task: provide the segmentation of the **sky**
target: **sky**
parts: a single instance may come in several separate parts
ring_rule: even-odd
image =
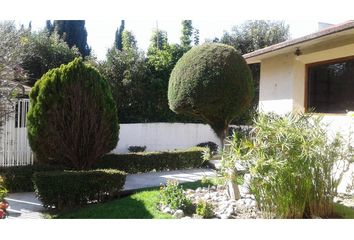
[[[143,50],[146,51],[150,43],[151,32],[158,26],[159,29],[167,31],[168,37],[170,43],[179,43],[179,39],[181,35],[181,20],[151,20],[125,19],[125,29],[133,32],[138,43],[138,47]],[[105,59],[107,49],[111,47],[114,41],[115,31],[120,25],[121,20],[117,17],[117,20],[108,19],[94,20],[86,20],[86,27],[88,34],[88,43],[99,60]],[[193,27],[199,29],[200,33],[200,40],[202,43],[206,39],[212,39],[215,37],[220,37],[224,31],[230,31],[233,26],[243,23],[246,20],[192,20]],[[295,38],[303,36],[314,32],[318,30],[318,22],[339,23],[340,21],[335,21],[328,19],[319,19],[317,20],[283,20],[290,26],[290,37]],[[32,21],[32,29],[37,30],[42,29],[45,25],[45,19],[41,20],[36,20]],[[18,24],[28,25],[30,20],[17,20]]]

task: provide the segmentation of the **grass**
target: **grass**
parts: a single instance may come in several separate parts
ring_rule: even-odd
[[[334,210],[335,214],[341,217],[341,218],[348,219],[354,219],[354,209],[350,207],[345,206],[337,203],[334,203]]]
[[[47,214],[43,217],[48,218],[71,219],[169,219],[173,218],[170,214],[166,214],[159,211],[156,206],[159,200],[159,188],[152,188],[150,189],[141,191],[126,197],[108,202],[104,203],[90,205],[85,207],[64,212],[57,214]],[[181,184],[184,189],[195,189],[199,187],[206,187],[211,183],[203,183],[200,181],[197,182]]]

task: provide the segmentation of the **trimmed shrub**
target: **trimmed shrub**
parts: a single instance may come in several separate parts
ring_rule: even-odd
[[[146,146],[129,146],[128,149],[129,152],[134,152],[132,153],[140,152],[144,152],[146,150]]]
[[[205,149],[205,147],[209,148],[209,149],[212,154],[216,154],[218,150],[218,145],[215,143],[210,141],[208,142],[199,143],[199,144],[195,146],[200,147],[204,147]]]
[[[105,154],[115,148],[117,144],[119,127],[118,123],[116,106],[112,97],[111,91],[106,80],[100,74],[95,68],[84,63],[81,58],[76,58],[75,60],[66,65],[51,70],[44,75],[35,85],[30,94],[31,105],[28,114],[28,126],[27,124],[29,142],[32,149],[36,154],[39,162],[51,165],[64,165],[78,169],[88,169],[99,159]]]
[[[172,72],[169,80],[168,95],[169,107],[173,112],[196,116],[202,119],[211,126],[219,138],[223,141],[226,135],[227,128],[230,122],[242,114],[250,108],[253,97],[253,83],[251,71],[243,57],[232,47],[224,44],[209,43],[194,47],[182,56],[177,63]]]
[[[117,197],[125,182],[126,175],[123,171],[108,169],[97,169],[99,170],[81,171],[60,171],[40,172],[34,173],[33,180],[36,192],[45,207],[50,208],[54,207],[58,210],[86,204],[93,202],[101,202],[107,199],[111,199]]]
[[[27,165],[26,166],[0,167],[0,175],[3,179],[4,185],[8,190],[10,192],[33,192],[34,188],[32,180],[33,174],[36,172],[48,171],[59,170],[63,170],[63,167],[54,166],[34,165]]]
[[[118,154],[109,154],[105,156],[96,164],[95,168],[107,168],[118,169],[130,173],[149,172],[154,170],[158,171],[171,170],[181,169],[196,168],[200,167],[203,163],[203,154],[204,148],[195,147],[190,149],[182,151],[166,152],[146,152],[140,153]]]

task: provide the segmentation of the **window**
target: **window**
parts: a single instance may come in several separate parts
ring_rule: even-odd
[[[307,108],[311,110],[312,108],[315,112],[324,113],[345,113],[348,111],[354,110],[354,59],[339,60],[323,63],[308,65]]]

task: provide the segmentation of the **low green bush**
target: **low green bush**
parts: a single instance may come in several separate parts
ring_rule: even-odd
[[[182,186],[179,185],[178,181],[168,180],[166,186],[161,186],[160,191],[160,204],[168,206],[172,209],[175,210],[180,209],[185,211],[186,212],[193,212],[193,204],[191,200],[185,194],[183,190]]]
[[[105,156],[96,164],[95,168],[105,168],[118,169],[130,173],[149,172],[154,170],[158,171],[173,170],[181,169],[196,168],[200,167],[203,163],[203,154],[204,148],[196,147],[182,151],[166,152],[143,152],[139,153],[119,154],[109,154]]]
[[[210,203],[204,200],[202,200],[198,202],[196,206],[196,214],[203,217],[204,218],[209,219],[207,218],[212,218],[214,216],[213,205]]]
[[[9,192],[33,192],[34,190],[32,179],[33,174],[36,172],[49,171],[57,170],[61,170],[64,168],[60,167],[56,167],[43,165],[27,165],[25,166],[0,167],[0,176],[2,177],[4,182],[4,186],[8,189]]]
[[[96,169],[98,170],[82,171],[60,171],[38,172],[33,175],[33,180],[36,192],[45,207],[50,208],[54,207],[58,210],[86,204],[93,202],[101,202],[107,199],[111,199],[117,197],[125,182],[126,174],[122,171],[110,169]]]

